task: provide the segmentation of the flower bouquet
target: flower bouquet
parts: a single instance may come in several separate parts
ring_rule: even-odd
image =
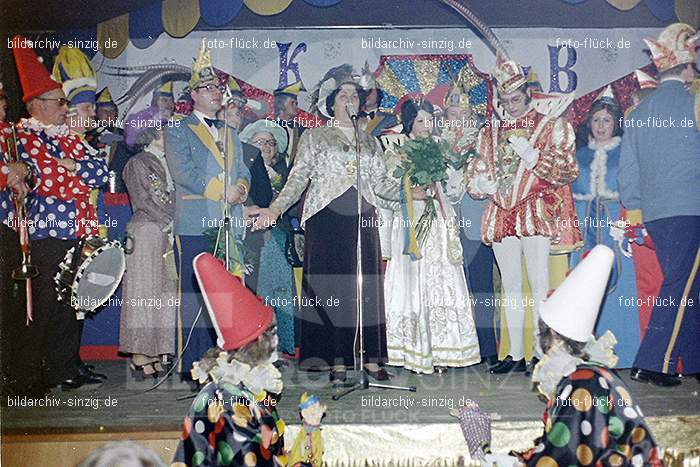
[[[413,186],[422,186],[447,179],[447,167],[449,166],[456,170],[461,169],[471,156],[475,155],[474,149],[464,153],[456,153],[447,141],[438,141],[432,137],[410,139],[400,148],[401,156],[401,161],[398,167],[393,172],[394,177],[401,178],[407,174]]]
[[[399,164],[393,172],[393,176],[402,180],[405,188],[408,180],[409,187],[422,186],[429,188],[429,197],[422,215],[416,224],[416,236],[419,246],[423,245],[433,221],[437,215],[436,207],[433,201],[436,190],[435,183],[442,182],[448,179],[448,166],[455,170],[460,170],[470,158],[476,154],[473,149],[463,153],[455,152],[449,142],[444,140],[439,141],[431,137],[410,139],[399,149],[400,155]],[[402,194],[408,199],[411,192]]]

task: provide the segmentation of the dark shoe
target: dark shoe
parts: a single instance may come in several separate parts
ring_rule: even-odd
[[[491,374],[504,374],[514,372],[526,372],[526,364],[524,358],[517,361],[514,361],[510,355],[508,357],[495,367],[494,367],[489,370]]]
[[[392,375],[385,370],[385,369],[380,367],[377,371],[372,371],[366,368],[365,369],[368,375],[374,379],[378,381],[386,381],[390,379],[393,375]]]
[[[79,368],[79,373],[81,376],[85,376],[103,380],[107,379],[107,376],[104,374],[95,372],[94,369],[95,367],[92,365],[88,365],[83,362]]]
[[[159,372],[155,365],[156,362],[152,362],[144,365],[137,365],[132,362],[130,364],[130,368],[133,378],[138,381],[142,381],[148,378],[158,379]]]
[[[525,374],[529,376],[533,373],[535,367],[539,362],[540,361],[537,357],[533,357],[531,361],[529,362],[528,362]]]
[[[487,364],[487,368],[491,368],[499,364],[498,356],[496,355],[493,355],[486,357],[481,360]]]
[[[335,384],[339,384],[345,382],[347,378],[347,374],[345,370],[331,370],[329,374],[329,379],[331,383]]]
[[[662,387],[673,387],[681,384],[681,380],[677,376],[636,368],[632,368],[630,376],[634,380],[640,382],[653,384]]]
[[[73,378],[70,378],[58,384],[58,388],[63,391],[82,391],[93,390],[98,388],[102,386],[103,381],[99,379],[86,376],[79,375]]]

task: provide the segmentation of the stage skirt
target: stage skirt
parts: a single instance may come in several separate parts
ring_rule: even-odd
[[[300,323],[300,368],[322,370],[334,365],[353,365],[357,316],[356,271],[357,191],[352,187],[306,221],[305,228],[305,247],[301,305],[298,312],[298,319]],[[386,361],[387,357],[383,288],[383,278],[378,228],[379,222],[375,208],[363,199],[361,227],[363,286],[363,329],[365,353],[365,362],[380,363]]]

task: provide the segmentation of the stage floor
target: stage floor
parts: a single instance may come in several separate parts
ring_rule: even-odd
[[[508,376],[489,375],[484,364],[465,368],[448,370],[445,374],[417,375],[399,368],[388,368],[396,376],[388,382],[394,385],[414,385],[417,389],[416,393],[372,388],[350,394],[338,401],[330,400],[334,392],[329,383],[327,373],[298,371],[293,362],[281,370],[284,378],[284,395],[279,404],[280,416],[291,425],[299,423],[297,406],[300,394],[305,391],[315,393],[329,408],[324,424],[363,425],[457,423],[449,414],[449,408],[460,406],[465,397],[478,400],[484,410],[490,412],[494,421],[519,422],[540,420],[544,406],[531,387],[530,379],[521,373]],[[17,399],[3,401],[1,424],[3,434],[81,433],[110,432],[137,430],[179,430],[191,399],[177,400],[191,394],[190,388],[174,375],[156,390],[145,392],[154,382],[132,380],[126,361],[92,362],[98,371],[109,375],[106,382],[99,390],[83,392],[55,392],[45,400],[42,407],[15,407]],[[700,383],[694,378],[686,378],[681,386],[669,390],[629,380],[629,370],[621,370],[622,378],[628,383],[631,393],[647,417],[682,416],[700,415]]]

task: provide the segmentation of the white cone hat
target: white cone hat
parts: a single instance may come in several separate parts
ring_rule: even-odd
[[[575,267],[560,285],[541,306],[540,317],[547,325],[559,334],[579,342],[587,342],[593,332],[600,308],[607,286],[614,259],[614,253],[608,246],[598,245]]]

